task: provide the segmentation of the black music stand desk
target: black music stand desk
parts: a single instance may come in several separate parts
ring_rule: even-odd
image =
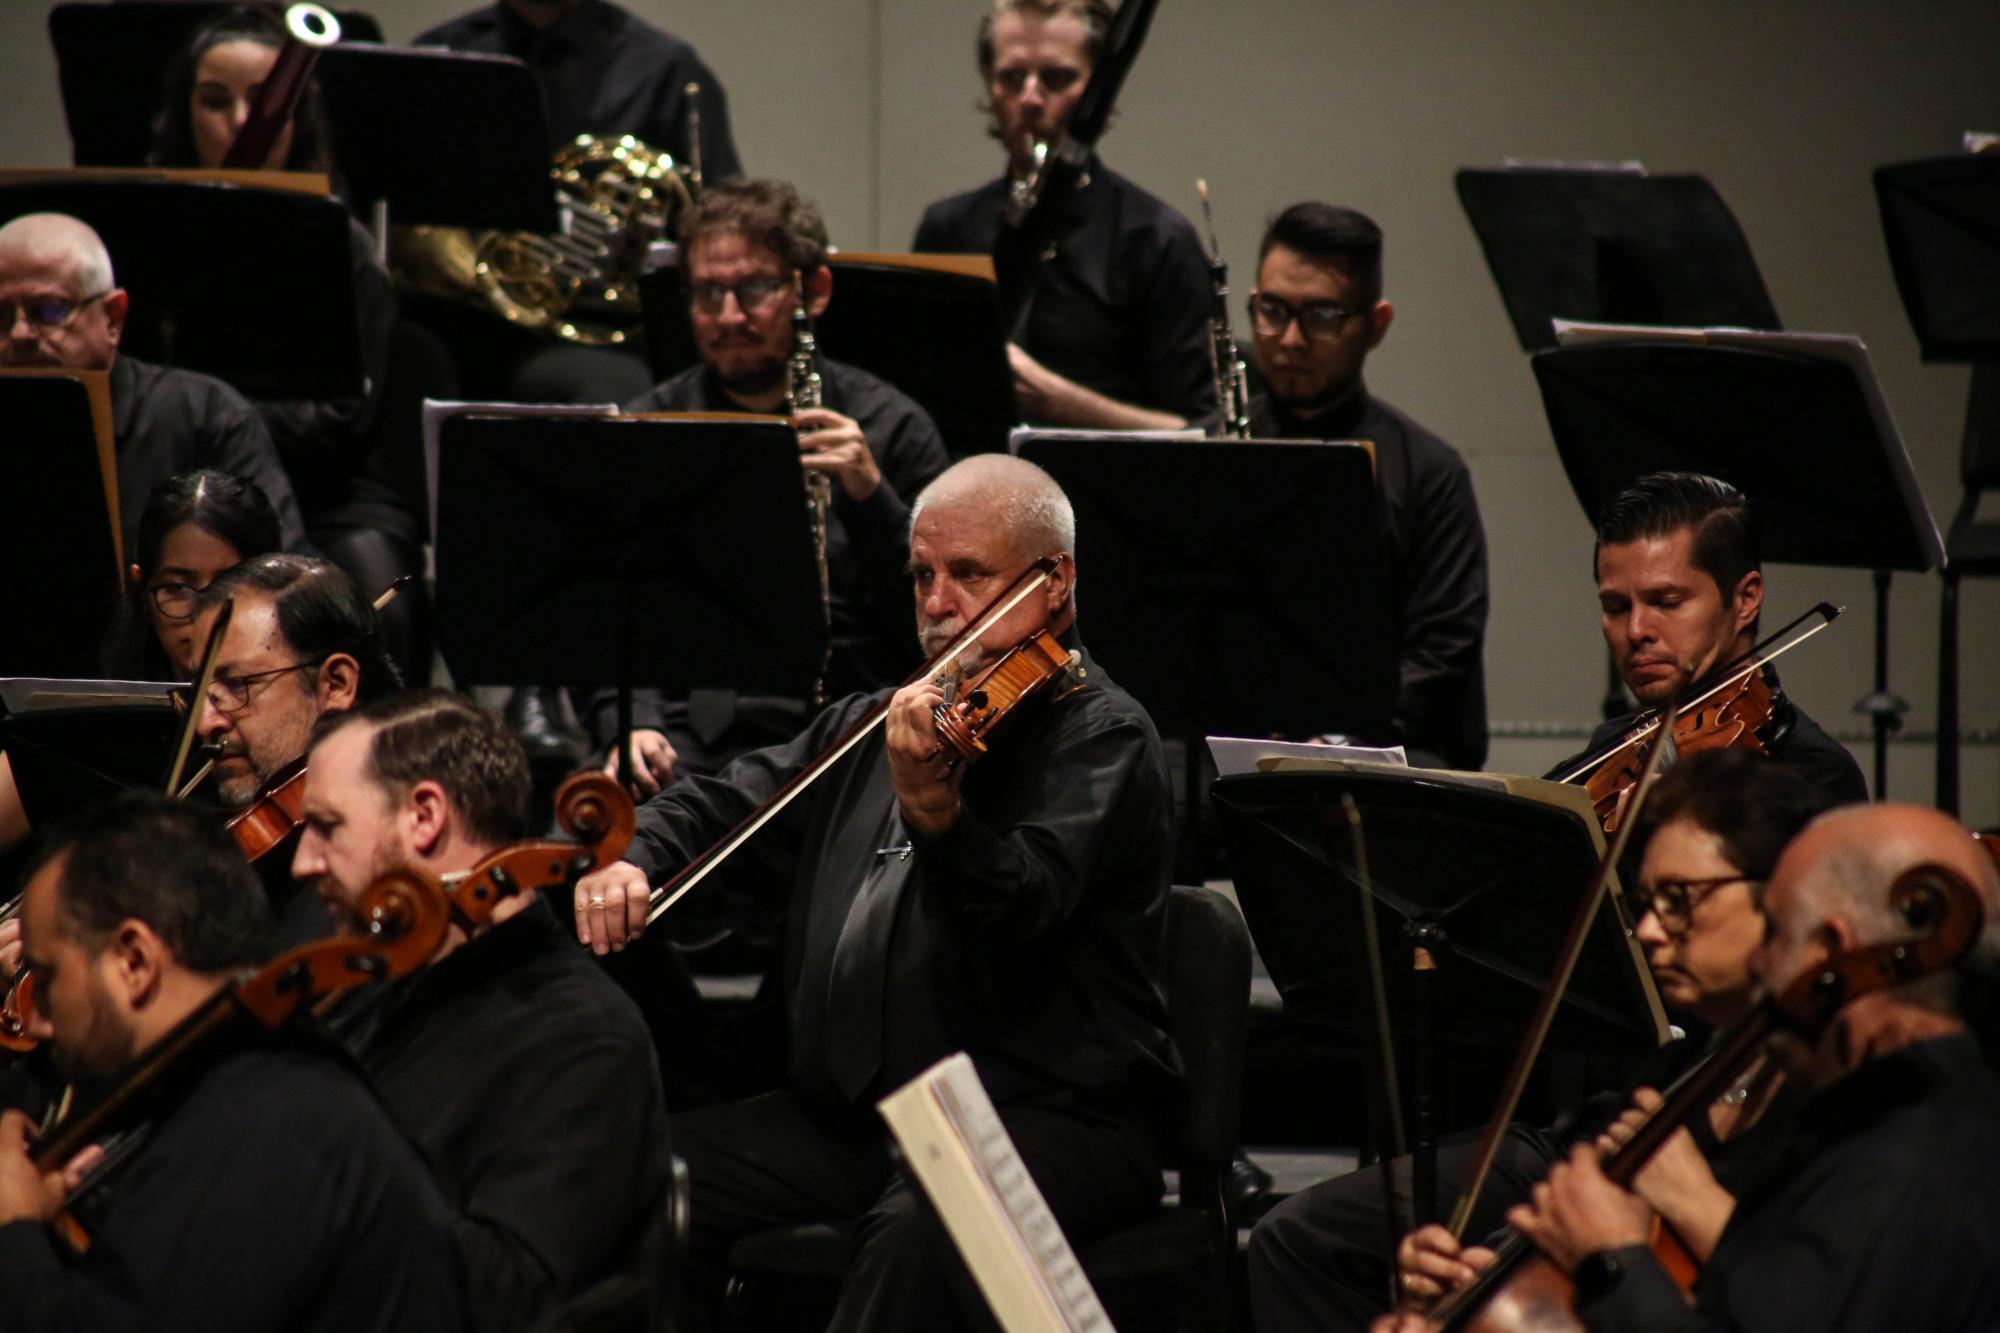
[[[834,278],[832,300],[814,328],[817,347],[827,355],[865,370],[907,393],[933,418],[953,458],[1007,449],[1007,431],[1016,418],[1012,378],[990,257],[834,252],[827,261]],[[649,358],[656,378],[664,380],[699,361],[689,322],[685,271],[676,260],[650,268],[640,283]]]
[[[162,683],[78,679],[0,678],[0,750],[11,765],[24,810],[32,826],[43,830],[69,814],[132,789],[160,790],[167,777],[185,714],[173,704],[173,690],[185,687]]]
[[[1462,168],[1455,177],[1458,195],[1480,241],[1523,350],[1530,352],[1557,344],[1552,321],[1562,319],[1653,325],[1729,325],[1775,331],[1781,325],[1743,232],[1712,184],[1701,175],[1649,175],[1635,168],[1559,167]]]
[[[16,573],[9,592],[8,632],[0,637],[0,674],[50,677],[91,675],[97,671],[104,633],[124,588],[117,509],[117,484],[107,419],[101,443],[93,415],[90,384],[80,375],[50,374],[0,374],[0,419],[6,423],[7,484],[0,487],[0,564]]]
[[[2000,154],[1992,151],[1882,166],[1873,175],[1889,255],[1897,286],[1926,362],[1979,362],[2000,359]]]
[[[1449,1043],[1511,1052],[1523,1038],[1605,843],[1587,796],[1581,789],[1538,780],[1331,761],[1283,759],[1270,762],[1270,771],[1220,778],[1210,790],[1229,849],[1238,900],[1289,1018],[1367,1035],[1374,1031],[1357,875],[1341,797],[1350,794],[1361,812],[1391,1030],[1399,1036],[1421,1145],[1430,1139],[1431,1061]],[[1545,1050],[1612,1056],[1641,1055],[1667,1038],[1666,1019],[1649,971],[1616,906],[1615,877],[1557,1012]],[[1490,1061],[1452,1065],[1453,1104],[1481,1115],[1498,1100],[1499,1084],[1467,1086],[1470,1068],[1493,1068]],[[1436,962],[1432,969],[1410,965],[1419,946]]]
[[[1018,435],[1018,454],[1048,470],[1076,510],[1079,621],[1094,658],[1147,709],[1162,736],[1178,737],[1187,745],[1188,834],[1195,830],[1207,735],[1302,737],[1337,732],[1365,745],[1393,743],[1397,637],[1385,585],[1370,449],[1353,443],[1197,440],[1033,430]]]
[[[702,688],[806,698],[822,666],[828,637],[796,437],[783,418],[690,416],[588,418],[467,414],[450,417],[439,426],[435,537],[437,634],[440,651],[459,683],[618,687],[621,730],[630,733],[630,690],[638,680],[680,695]]]
[[[231,184],[164,171],[133,173],[56,172],[24,174],[0,184],[0,220],[42,210],[72,214],[97,230],[111,255],[118,284],[132,296],[120,351],[138,358],[214,375],[253,399],[358,397],[365,389],[353,278],[356,239],[350,214],[338,200],[324,194]]]
[[[1942,542],[1860,339],[1837,335],[1576,326],[1565,331],[1566,344],[1530,358],[1556,444],[1577,499],[1591,520],[1611,496],[1642,474],[1666,468],[1704,472],[1735,484],[1750,499],[1763,559],[1876,572],[1876,692],[1856,707],[1875,719],[1875,798],[1885,796],[1887,739],[1907,706],[1888,692],[1887,598],[1891,571],[1927,572],[1942,563]]]
[[[204,21],[237,7],[229,3],[152,0],[148,3],[103,4],[101,0],[70,0],[52,7],[47,22],[57,61],[65,116],[73,144],[72,163],[85,167],[141,166],[151,146],[153,117],[159,110],[166,70]],[[343,42],[380,42],[380,24],[365,12],[335,7]]]
[[[420,48],[342,44],[323,52],[316,67],[350,200],[365,217],[377,203],[384,203],[394,223],[555,232],[559,222],[550,170],[554,149],[540,88],[531,69],[515,58]]]

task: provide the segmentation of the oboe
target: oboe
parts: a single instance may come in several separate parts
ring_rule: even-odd
[[[1234,337],[1229,314],[1227,267],[1214,231],[1206,179],[1197,179],[1197,188],[1211,245],[1210,271],[1211,281],[1211,358],[1219,417],[1216,435],[1222,438],[1249,439],[1251,432],[1247,371]]]
[[[794,344],[788,364],[787,410],[790,416],[822,405],[822,379],[816,367],[816,342],[802,278],[792,316]],[[827,531],[831,500],[831,479],[825,472],[808,470],[805,474],[809,526],[814,544],[823,611],[830,634],[832,623]],[[814,685],[814,707],[823,704],[825,665],[825,659]]]

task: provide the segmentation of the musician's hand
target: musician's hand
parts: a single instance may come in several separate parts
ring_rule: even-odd
[[[631,734],[630,743],[632,781],[635,796],[642,800],[659,792],[665,785],[673,780],[677,752],[663,732],[648,728],[635,728]],[[617,749],[615,745],[608,751],[603,773],[616,779],[620,776]]]
[[[651,887],[645,873],[630,862],[620,861],[581,877],[575,888],[574,909],[579,941],[600,955],[621,949],[644,931]]]
[[[806,408],[792,418],[800,433],[799,444],[804,468],[810,472],[825,472],[835,480],[850,500],[865,500],[881,483],[882,475],[862,430],[855,420],[826,408]]]
[[[18,914],[0,922],[0,986],[11,980],[20,968],[24,947],[21,936],[21,920]]]
[[[21,1221],[47,1222],[56,1215],[68,1193],[63,1171],[43,1172],[37,1169],[28,1153],[33,1137],[33,1123],[20,1110],[9,1110],[0,1115],[0,1225]]]
[[[1065,400],[1064,391],[1070,383],[1066,378],[1046,368],[1016,343],[1009,342],[1007,349],[1013,377],[1017,414],[1028,419],[1055,420],[1062,418],[1061,406]]]
[[[1438,1224],[1428,1224],[1403,1237],[1397,1248],[1397,1294],[1400,1301],[1413,1308],[1424,1309],[1472,1280],[1476,1273],[1494,1262],[1493,1252],[1483,1247],[1463,1247],[1450,1230]]]
[[[1697,1259],[1705,1262],[1735,1206],[1735,1199],[1716,1179],[1707,1159],[1684,1127],[1672,1134],[1633,1180],[1634,1191],[1672,1224]],[[1662,1103],[1662,1095],[1649,1087],[1636,1091],[1633,1105],[1597,1138],[1599,1153],[1609,1153],[1629,1142],[1636,1130]]]
[[[885,744],[893,784],[905,824],[915,833],[933,837],[955,825],[961,811],[959,790],[963,767],[948,769],[944,761],[944,749],[937,735],[932,709],[943,702],[943,692],[928,679],[901,688],[892,697],[885,720]]]
[[[1648,1244],[1653,1228],[1653,1211],[1642,1198],[1612,1183],[1603,1173],[1595,1144],[1578,1144],[1567,1162],[1556,1164],[1547,1179],[1534,1187],[1532,1205],[1520,1205],[1508,1210],[1507,1221],[1536,1244],[1566,1271],[1571,1271],[1583,1257],[1596,1252]]]

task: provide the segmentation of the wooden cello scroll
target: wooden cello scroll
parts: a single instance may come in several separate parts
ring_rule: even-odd
[[[520,842],[493,853],[447,888],[452,918],[469,934],[488,923],[500,903],[515,895],[561,884],[573,885],[582,876],[609,865],[622,857],[636,829],[633,799],[617,781],[601,772],[574,774],[559,787],[555,801],[556,822],[577,841],[532,840]]]
[[[1924,863],[1900,874],[1887,891],[1890,905],[1918,935],[1910,940],[1864,946],[1826,959],[1762,1000],[1742,1021],[1721,1037],[1710,1055],[1675,1084],[1662,1103],[1625,1144],[1602,1159],[1603,1172],[1611,1182],[1627,1189],[1672,1134],[1722,1096],[1761,1054],[1772,1035],[1788,1031],[1816,1040],[1852,1000],[1944,971],[1966,955],[1979,936],[1985,918],[1979,893],[1961,873],[1939,863]],[[1497,1249],[1495,1262],[1432,1310],[1431,1316],[1449,1333],[1584,1333],[1572,1307],[1573,1288],[1566,1274],[1517,1232]]]

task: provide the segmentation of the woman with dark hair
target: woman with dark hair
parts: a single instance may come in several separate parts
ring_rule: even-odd
[[[255,485],[236,475],[206,469],[170,477],[154,489],[141,516],[134,562],[128,567],[128,597],[112,621],[105,654],[105,675],[115,679],[172,680],[189,678],[200,652],[193,633],[196,595],[218,576],[248,558],[281,549],[278,518],[267,497]]]
[[[416,398],[424,391],[450,398],[453,385],[434,383],[393,397],[389,390],[391,349],[397,339],[424,336],[398,327],[397,293],[368,230],[350,219],[352,279],[366,389],[359,397],[324,400],[259,401],[255,404],[276,444],[302,508],[310,541],[372,597],[406,574],[416,579],[383,613],[383,629],[406,676],[421,681],[429,676],[428,602],[421,584],[424,532]],[[204,21],[167,70],[148,161],[161,167],[218,167],[238,134],[287,37],[275,8],[245,6]],[[327,127],[316,86],[309,80],[290,121],[278,134],[264,168],[327,173],[339,190]],[[426,359],[443,363],[446,354],[438,347]]]

